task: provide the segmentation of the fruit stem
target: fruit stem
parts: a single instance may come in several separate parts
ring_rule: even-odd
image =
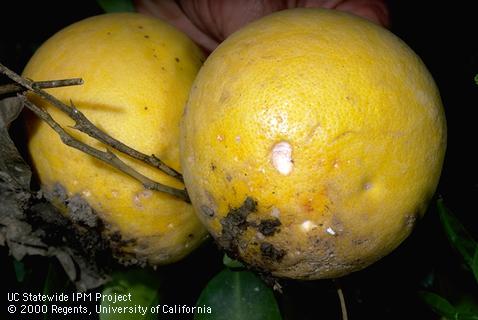
[[[72,101],[70,106],[64,103],[42,89],[33,82],[20,76],[0,63],[0,73],[4,74],[11,79],[24,88],[33,92],[53,105],[75,121],[74,129],[78,130],[107,145],[118,151],[128,155],[160,170],[183,183],[183,178],[180,173],[167,165],[153,154],[154,155],[146,155],[128,146],[112,137],[99,129],[88,120],[85,115],[74,106]]]
[[[345,299],[342,288],[341,284],[338,278],[334,279],[333,280],[336,286],[336,290],[339,298],[341,310],[342,312],[342,320],[348,320],[348,316],[347,311]]]

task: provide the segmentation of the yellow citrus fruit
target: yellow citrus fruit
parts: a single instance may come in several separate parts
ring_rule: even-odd
[[[325,9],[298,9],[275,13],[247,26],[230,37],[207,59],[193,85],[181,125],[180,154],[186,185],[197,213],[220,245],[233,256],[256,268],[280,277],[311,279],[336,277],[364,268],[393,250],[409,235],[416,220],[425,212],[427,202],[435,191],[441,170],[446,144],[446,123],[439,94],[431,76],[422,62],[410,48],[390,32],[361,18]]]
[[[121,13],[92,17],[76,23],[60,31],[43,44],[30,60],[22,75],[37,81],[80,77],[84,79],[84,85],[52,89],[47,91],[67,104],[72,103],[80,110],[98,127],[120,141],[148,155],[154,154],[175,170],[180,170],[179,157],[179,123],[190,87],[202,63],[203,56],[199,48],[183,34],[160,20],[133,13]],[[102,162],[62,143],[58,135],[45,123],[35,118],[30,118],[27,124],[29,137],[28,146],[32,161],[44,191],[56,202],[66,204],[67,214],[74,220],[86,220],[75,216],[86,202],[91,206],[104,225],[104,234],[111,239],[112,246],[122,254],[124,259],[159,264],[170,263],[183,257],[194,249],[206,235],[206,231],[194,214],[192,206],[170,195],[146,190],[139,182]],[[45,108],[74,137],[102,150],[106,150],[106,146],[71,128],[75,124],[63,114],[40,99],[34,98],[35,102]],[[122,160],[153,180],[177,188],[184,188],[183,184],[161,172],[129,157],[117,154]]]

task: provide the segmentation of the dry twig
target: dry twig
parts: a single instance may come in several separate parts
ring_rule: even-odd
[[[162,161],[154,155],[147,155],[136,150],[115,139],[106,133],[100,130],[87,119],[86,116],[73,105],[69,106],[35,85],[33,81],[23,78],[0,63],[0,72],[4,74],[22,87],[35,93],[42,98],[48,101],[54,106],[66,114],[75,121],[74,128],[111,147],[134,158],[144,162],[183,182],[183,179],[181,174],[172,168],[168,166]]]
[[[83,84],[83,80],[80,78],[73,78],[71,79],[66,79],[47,81],[41,81],[33,82],[32,85],[39,88],[43,89],[50,88],[54,88],[66,86],[80,85]],[[8,84],[0,86],[0,95],[18,93],[26,90],[24,87],[16,83],[11,83],[13,84]]]
[[[75,121],[74,128],[119,151],[159,169],[169,175],[181,181],[183,181],[180,173],[169,167],[154,155],[148,156],[131,148],[103,132],[91,123],[76,107],[67,105],[40,88],[49,88],[63,85],[76,84],[82,84],[82,79],[72,79],[41,82],[36,82],[23,78],[4,66],[0,62],[0,71],[26,90],[32,91],[66,114]],[[125,163],[113,153],[109,150],[103,151],[90,146],[74,138],[65,131],[51,116],[48,112],[29,101],[24,94],[16,94],[23,100],[24,105],[49,125],[52,129],[56,131],[64,143],[69,146],[75,148],[109,164],[119,170],[141,182],[145,188],[170,194],[181,199],[186,202],[191,202],[185,189],[183,190],[164,185],[149,178],[143,175]],[[8,86],[8,92],[23,91],[16,86]]]

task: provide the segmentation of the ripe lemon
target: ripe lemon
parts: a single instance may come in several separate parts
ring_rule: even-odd
[[[180,170],[178,145],[179,135],[179,123],[191,84],[201,65],[203,57],[199,48],[183,34],[165,23],[139,14],[125,13],[96,16],[76,23],[60,31],[43,44],[31,59],[25,69],[23,75],[36,81],[79,77],[84,79],[84,85],[47,90],[68,105],[71,101],[99,128],[128,145],[148,155],[154,154],[176,170]],[[136,260],[153,264],[170,263],[183,257],[197,247],[207,232],[196,217],[191,205],[169,195],[144,189],[140,183],[106,164],[79,151],[63,144],[57,134],[45,123],[35,118],[30,118],[27,124],[29,137],[28,147],[32,161],[44,191],[58,204],[66,204],[68,215],[74,220],[84,221],[86,217],[77,217],[78,211],[86,203],[91,206],[104,225],[104,234],[111,239],[112,245],[126,261]],[[153,180],[178,188],[185,188],[180,182],[127,156],[119,155],[122,160]],[[53,117],[76,138],[102,150],[105,146],[71,128],[73,121],[40,99],[35,99],[36,103],[47,109]]]
[[[446,124],[439,93],[430,74],[422,62],[409,47],[390,32],[363,19],[344,13],[322,9],[296,9],[275,13],[247,26],[230,37],[207,59],[193,85],[182,122],[181,133],[181,159],[186,185],[197,213],[220,245],[231,254],[256,268],[280,277],[311,279],[338,277],[365,267],[392,251],[409,235],[417,218],[423,214],[439,180],[446,144]]]

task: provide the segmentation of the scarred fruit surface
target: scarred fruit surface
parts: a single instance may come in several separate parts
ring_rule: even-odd
[[[422,62],[407,45],[387,30],[365,20],[345,13],[322,9],[296,9],[275,13],[251,24],[231,36],[209,57],[195,80],[182,122],[181,133],[181,159],[186,184],[197,213],[220,245],[233,256],[256,268],[280,277],[311,279],[338,277],[368,266],[393,250],[409,235],[418,218],[423,215],[438,183],[446,146],[446,124],[439,93],[431,76]]]

